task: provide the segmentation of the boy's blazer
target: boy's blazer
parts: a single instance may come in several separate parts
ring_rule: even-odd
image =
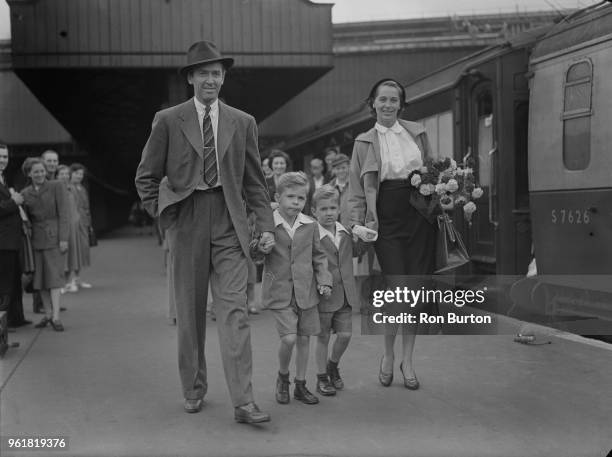
[[[328,297],[321,297],[319,304],[319,312],[333,312],[342,308],[346,298],[346,302],[352,307],[360,308],[359,295],[358,296],[353,271],[353,242],[351,234],[339,229],[341,239],[339,250],[332,239],[328,236],[321,235],[321,246],[327,256],[328,264],[328,268],[333,278],[332,294]]]
[[[320,237],[317,223],[301,213],[302,221],[310,221],[298,227],[292,239],[282,225],[277,225],[274,230],[276,243],[273,249],[265,258],[262,288],[262,303],[264,308],[277,309],[286,308],[289,304],[293,293],[299,308],[308,309],[316,306],[319,302],[318,285],[332,286],[332,277],[327,268],[327,258],[320,245]]]

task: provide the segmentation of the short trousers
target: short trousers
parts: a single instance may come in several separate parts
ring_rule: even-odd
[[[317,306],[314,306],[308,309],[302,309],[298,307],[294,296],[292,296],[291,302],[287,307],[279,309],[271,309],[276,321],[276,327],[280,337],[292,334],[296,334],[300,336],[312,336],[320,333],[320,324]]]
[[[352,308],[345,302],[344,306],[338,310],[333,312],[319,312],[321,332],[321,334],[328,334],[332,332],[337,333],[352,333]]]

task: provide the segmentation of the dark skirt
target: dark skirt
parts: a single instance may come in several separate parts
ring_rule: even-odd
[[[375,249],[383,275],[421,275],[425,276],[433,274],[435,267],[437,225],[433,225],[414,208],[410,202],[410,193],[418,191],[405,180],[392,180],[381,182],[377,202],[377,213],[379,221],[379,236],[375,244]]]

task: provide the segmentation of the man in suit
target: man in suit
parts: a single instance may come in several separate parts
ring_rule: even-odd
[[[42,153],[41,158],[43,161],[45,168],[47,172],[47,180],[51,181],[57,179],[57,171],[59,164],[59,158],[58,153],[52,150],[47,150]]]
[[[150,136],[144,148],[135,179],[136,187],[147,211],[153,216],[159,216],[161,229],[166,229],[169,247],[169,259],[173,273],[171,287],[175,301],[178,337],[179,369],[187,412],[198,412],[208,388],[204,352],[206,299],[209,277],[215,306],[223,365],[236,421],[246,423],[268,422],[271,416],[259,410],[253,399],[251,382],[252,364],[250,332],[247,316],[247,287],[250,234],[248,228],[245,202],[256,215],[257,232],[262,234],[258,244],[265,253],[274,247],[274,225],[270,203],[260,163],[256,122],[253,117],[220,101],[218,96],[228,68],[233,64],[233,59],[223,57],[212,42],[202,41],[192,45],[187,54],[187,64],[179,70],[194,89],[194,99],[161,111],[155,115]]]
[[[8,327],[16,327],[32,323],[24,318],[21,288],[21,268],[19,256],[21,247],[21,241],[22,222],[19,207],[23,202],[23,196],[9,188],[4,173],[9,161],[9,154],[7,145],[0,144],[0,311],[7,311]]]

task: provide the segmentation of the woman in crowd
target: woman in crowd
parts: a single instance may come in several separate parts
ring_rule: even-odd
[[[65,261],[63,255],[68,249],[70,212],[66,187],[63,183],[56,181],[48,181],[46,177],[46,171],[43,161],[37,158],[32,158],[25,161],[23,167],[24,174],[31,179],[31,184],[22,191],[24,206],[32,225],[32,245],[34,252],[34,259],[35,269],[33,281],[33,288],[40,291],[45,311],[45,316],[36,327],[41,328],[49,324],[57,331],[63,331],[64,328],[59,318],[60,308],[60,290],[64,283],[64,271]]]
[[[272,202],[272,209],[276,209],[277,205],[274,198],[278,181],[281,175],[291,170],[291,162],[289,156],[284,151],[278,150],[272,150],[268,158],[273,174],[273,175],[265,180],[268,187],[268,191]]]
[[[375,179],[376,204],[374,225],[378,231],[378,238],[375,242],[375,249],[387,287],[392,290],[405,287],[418,290],[427,283],[425,277],[433,273],[435,261],[436,226],[413,204],[422,198],[407,179],[412,171],[421,167],[426,157],[431,156],[431,151],[425,130],[422,125],[398,119],[405,102],[404,90],[399,83],[391,79],[383,79],[375,84],[371,90],[367,102],[376,120],[375,126],[356,138],[351,161],[349,209],[353,225],[366,225],[366,198],[364,190],[364,173],[372,172]],[[400,366],[406,389],[417,390],[420,384],[413,368],[412,359],[417,325],[402,324],[402,354]],[[389,324],[385,327],[384,354],[380,362],[379,381],[385,387],[392,383],[395,357],[394,348],[396,336],[400,328],[400,324]],[[404,303],[393,303],[385,306],[385,311],[393,314],[406,310]],[[418,304],[411,312],[424,311],[423,304]],[[408,278],[409,274],[420,278]]]
[[[61,292],[78,292],[77,286],[73,283],[72,278],[74,277],[75,271],[79,271],[81,268],[80,262],[81,238],[77,235],[79,231],[79,213],[77,208],[76,199],[73,186],[70,182],[70,168],[66,165],[59,165],[57,169],[57,179],[66,185],[69,211],[69,230],[68,251],[65,257],[65,270],[67,282]]]
[[[272,176],[274,174],[273,173],[270,167],[270,159],[266,157],[262,161],[262,170],[266,179]]]
[[[76,236],[78,238],[79,254],[78,264],[79,268],[72,271],[70,285],[71,291],[76,291],[79,287],[84,288],[91,288],[91,284],[81,281],[79,274],[81,269],[90,265],[90,257],[89,236],[91,228],[91,217],[88,192],[82,184],[86,171],[84,166],[78,163],[75,163],[70,166],[70,182],[75,199],[78,213],[78,224]]]

